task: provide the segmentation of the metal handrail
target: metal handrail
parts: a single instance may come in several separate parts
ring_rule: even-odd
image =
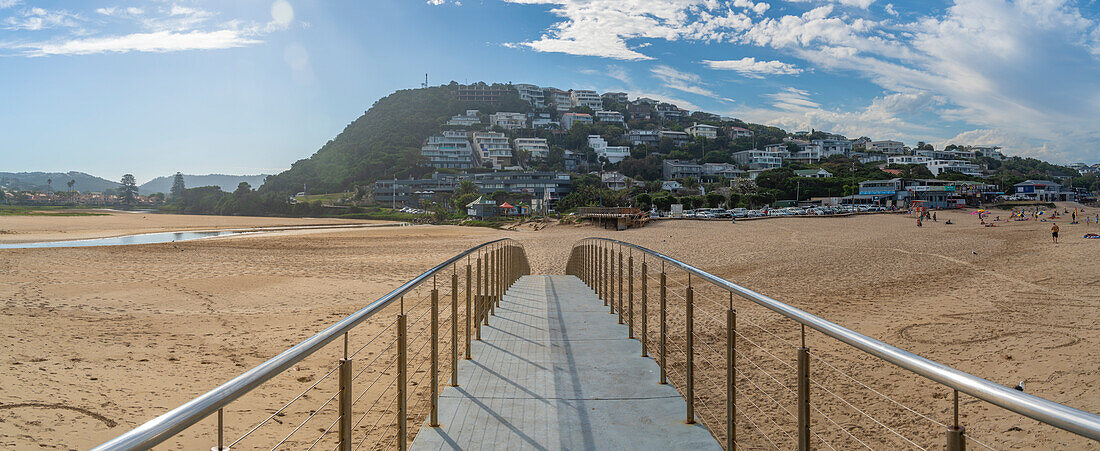
[[[664,254],[630,243],[607,238],[591,237],[580,241],[603,241],[629,247],[658,258],[792,320],[911,372],[974,397],[1030,418],[1094,440],[1100,440],[1100,415],[1080,410],[1004,386],[925,358],[854,331],[731,282]]]
[[[96,447],[92,451],[148,449],[164,441],[210,415],[299,362],[350,330],[427,280],[441,270],[459,261],[463,258],[483,248],[497,243],[516,240],[503,238],[484,243],[469,249],[432,268],[368,305],[313,336],[200,396],[125,433]]]

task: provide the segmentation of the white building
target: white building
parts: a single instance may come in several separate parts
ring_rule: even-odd
[[[724,179],[730,179],[746,177],[747,173],[730,163],[705,163],[702,165],[703,169],[703,175],[711,179],[719,178]]]
[[[526,128],[526,116],[524,113],[506,112],[498,112],[490,115],[490,126],[497,126],[509,130],[513,130],[522,128]]]
[[[621,113],[617,111],[600,110],[595,112],[595,119],[600,122],[616,123],[620,124],[624,124],[624,119]]]
[[[535,85],[527,84],[518,84],[514,85],[518,92],[520,99],[525,101],[537,108],[545,108],[545,96],[544,91],[542,88]]]
[[[583,113],[564,113],[561,117],[561,128],[569,130],[574,124],[581,123],[592,123],[593,121],[591,115]]]
[[[831,178],[833,174],[822,168],[817,169],[795,170],[794,174],[799,177],[814,178]]]
[[[541,138],[517,138],[513,141],[516,151],[528,151],[533,159],[545,159],[549,157],[549,148],[547,139]]]
[[[428,165],[437,168],[453,168],[460,169],[480,166],[480,155],[474,151],[469,141],[467,132],[456,130],[447,130],[441,135],[432,136],[428,137],[421,149],[421,153],[428,161]]]
[[[600,157],[606,157],[610,163],[617,163],[630,156],[630,147],[626,146],[608,146],[606,140],[599,135],[588,135],[588,144],[596,153]]]
[[[595,91],[589,90],[571,90],[570,93],[571,107],[579,107],[583,106],[591,108],[594,111],[603,109],[603,101],[599,94]]]
[[[867,151],[880,151],[889,154],[901,154],[905,152],[905,145],[901,142],[885,140],[887,141],[872,141],[867,143],[865,147]]]
[[[512,149],[508,139],[503,133],[493,132],[474,132],[472,137],[474,148],[480,151],[481,160],[484,162],[491,162],[494,168],[501,169],[512,164]]]
[[[1003,160],[1006,158],[1000,150],[1001,146],[966,146],[966,150],[974,152],[976,156],[987,157]]]
[[[897,155],[895,156],[889,156],[887,160],[888,164],[926,164],[933,159],[925,156],[913,155]]]
[[[481,120],[479,116],[479,110],[466,110],[465,114],[456,115],[451,117],[451,119],[445,124],[449,126],[471,126],[481,124]]]
[[[751,169],[772,169],[781,167],[783,162],[783,153],[779,152],[766,150],[753,149],[732,153],[731,157],[734,162],[740,165],[747,166]],[[749,171],[751,176],[752,171]]]
[[[692,136],[699,137],[703,137],[709,139],[717,139],[718,127],[710,125],[695,123],[694,125],[686,128],[686,133]]]
[[[983,176],[979,165],[960,160],[932,160],[924,164],[936,177],[944,172],[949,171],[958,172],[970,176],[979,177]]]

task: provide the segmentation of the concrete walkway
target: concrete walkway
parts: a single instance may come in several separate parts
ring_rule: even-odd
[[[640,357],[640,342],[626,338],[628,332],[584,284],[573,276],[524,276],[507,292],[483,333],[483,342],[474,341],[471,348],[473,360],[460,360],[459,387],[444,386],[439,403],[440,428],[422,427],[411,447],[416,450],[447,449],[721,449],[702,424],[683,424],[685,402],[671,385],[657,385],[659,368],[653,360]]]

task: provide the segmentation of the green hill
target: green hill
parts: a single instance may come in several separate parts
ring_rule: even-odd
[[[305,184],[308,192],[317,193],[344,191],[357,184],[369,183],[382,178],[418,176],[416,163],[420,160],[420,148],[425,138],[440,131],[442,126],[450,117],[470,109],[477,109],[484,113],[500,111],[526,112],[531,108],[514,93],[504,96],[495,104],[459,100],[456,95],[459,85],[454,82],[448,85],[398,91],[379,100],[368,110],[309,158],[295,162],[290,169],[268,178],[261,190],[266,191],[299,192]],[[506,85],[493,85],[502,88]]]
[[[101,192],[119,187],[119,182],[105,179],[81,172],[71,171],[66,173],[54,172],[0,172],[0,188],[27,191],[45,191],[49,189],[56,191],[66,191],[70,188],[66,185],[70,180],[75,181],[73,190],[81,192]],[[52,180],[51,184],[47,184],[47,180]]]

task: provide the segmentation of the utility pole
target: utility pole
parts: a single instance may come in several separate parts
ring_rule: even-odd
[[[795,206],[797,206],[800,199],[800,180],[796,180],[796,200],[795,198],[796,203]]]

